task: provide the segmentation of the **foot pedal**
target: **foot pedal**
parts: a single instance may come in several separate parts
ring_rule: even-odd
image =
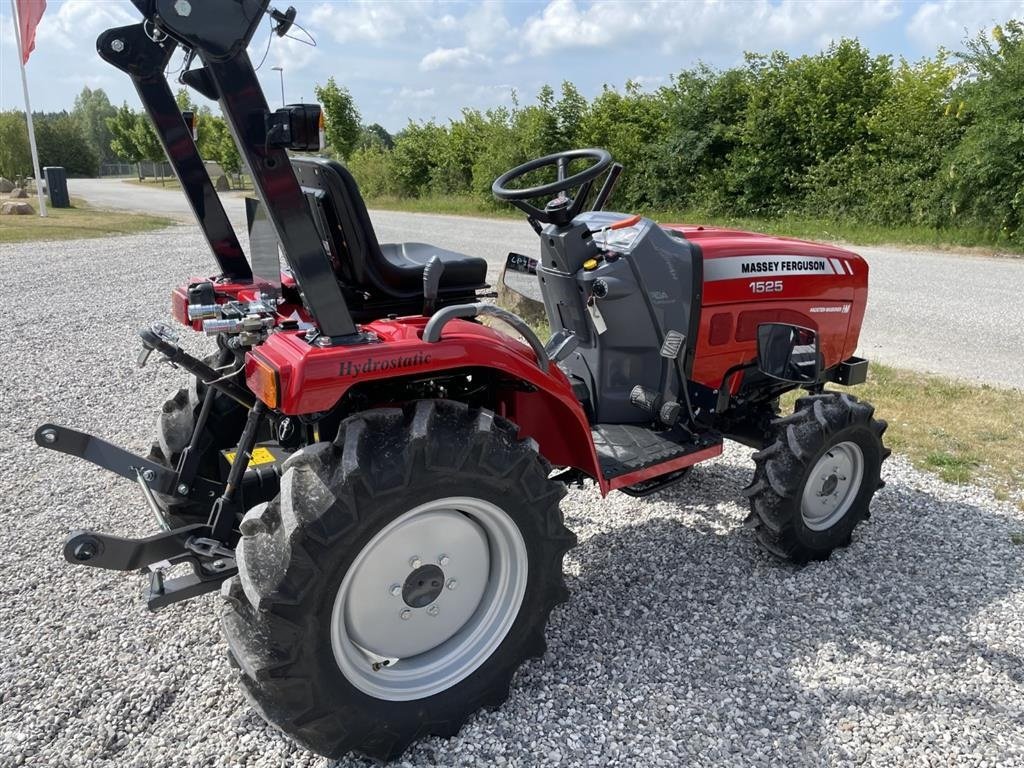
[[[676,401],[670,400],[663,403],[659,411],[659,421],[665,425],[670,427],[675,425],[678,420],[681,409],[681,405]]]
[[[630,394],[630,403],[634,406],[654,415],[658,413],[661,403],[661,396],[658,392],[646,388],[641,385],[636,385],[632,390]]]
[[[671,360],[677,360],[684,348],[686,339],[685,335],[678,331],[670,330],[666,334],[663,344],[660,350],[660,355],[664,358]]]

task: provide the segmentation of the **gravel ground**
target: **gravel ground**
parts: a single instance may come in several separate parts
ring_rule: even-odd
[[[407,752],[404,765],[956,765],[1024,765],[1024,546],[1013,545],[1010,534],[1024,530],[1024,514],[980,488],[949,486],[895,456],[886,465],[887,486],[850,548],[826,562],[795,571],[756,553],[738,496],[749,475],[748,450],[731,448],[722,459],[700,466],[685,486],[642,501],[617,494],[602,502],[593,490],[572,491],[563,508],[581,543],[566,559],[572,601],[553,612],[547,657],[524,666],[503,709],[479,715],[453,740],[429,739]],[[286,742],[252,713],[233,682],[214,615],[215,595],[150,616],[140,602],[141,578],[66,566],[59,553],[63,536],[79,526],[138,536],[153,530],[134,487],[80,461],[35,448],[30,435],[44,419],[83,428],[140,451],[147,446],[156,408],[183,377],[163,366],[135,369],[135,327],[166,312],[168,287],[208,267],[205,252],[188,228],[173,233],[46,245],[3,246],[5,281],[0,340],[3,369],[0,484],[0,765],[323,766],[331,764]]]

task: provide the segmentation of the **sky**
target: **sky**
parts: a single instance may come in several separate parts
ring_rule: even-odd
[[[281,100],[281,74],[271,68],[282,66],[286,102],[313,101],[313,86],[332,76],[352,92],[365,124],[377,122],[394,133],[411,119],[444,121],[459,114],[462,107],[487,108],[510,104],[515,90],[522,102],[531,102],[542,84],[572,80],[589,99],[606,84],[619,87],[629,78],[650,89],[668,83],[672,74],[701,62],[722,68],[742,63],[744,51],[767,52],[776,48],[793,55],[817,52],[841,37],[857,37],[874,52],[916,59],[933,54],[939,45],[956,51],[964,37],[1011,18],[1024,18],[1024,0],[600,0],[546,0],[457,2],[448,0],[277,0],[271,4],[282,9],[291,3],[300,11],[297,20],[317,42],[316,48],[293,39],[273,39],[259,74],[272,106]],[[93,42],[104,29],[135,23],[141,18],[129,0],[49,0],[27,70],[34,112],[70,109],[82,87],[103,88],[114,103],[139,104],[128,78],[99,59]],[[12,17],[8,0],[0,0],[0,110],[23,108]],[[265,23],[249,45],[254,64],[263,59],[270,37]]]

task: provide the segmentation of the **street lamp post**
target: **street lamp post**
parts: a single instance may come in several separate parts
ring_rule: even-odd
[[[284,70],[282,66],[275,66],[271,69],[279,72],[280,76],[281,91],[281,95],[282,107],[286,106],[285,105],[285,98],[284,81],[283,74]]]

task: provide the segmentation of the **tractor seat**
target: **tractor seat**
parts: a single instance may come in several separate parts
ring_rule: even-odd
[[[445,265],[439,285],[440,294],[472,296],[473,292],[486,287],[487,263],[485,259],[455,252],[427,244],[414,242],[381,245],[378,241],[363,199],[350,172],[336,161],[319,158],[294,158],[292,165],[341,282],[368,295],[372,300],[407,301],[423,297],[423,270],[434,255],[439,256]]]
[[[486,282],[487,264],[485,259],[464,254],[417,242],[380,244],[382,257],[387,264],[388,280],[403,291],[422,291],[423,270],[434,255],[438,256],[444,264],[440,286],[443,288],[453,286],[479,286]]]

